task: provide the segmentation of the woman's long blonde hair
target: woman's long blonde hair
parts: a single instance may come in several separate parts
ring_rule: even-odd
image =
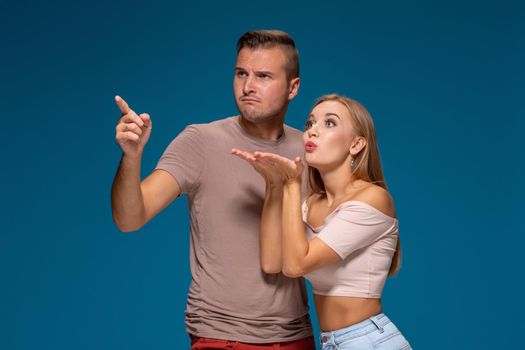
[[[379,185],[386,190],[387,189],[381,165],[374,124],[372,119],[366,108],[358,102],[347,97],[335,94],[330,94],[319,97],[315,102],[312,109],[323,102],[330,101],[335,101],[340,103],[346,107],[349,112],[354,130],[358,136],[365,138],[367,142],[365,146],[354,158],[354,164],[352,168],[352,173],[356,178]],[[310,194],[325,194],[325,187],[319,172],[316,168],[308,166],[308,174],[310,190]],[[398,238],[396,248],[389,271],[389,275],[394,275],[399,271],[401,263],[401,247],[399,237]]]

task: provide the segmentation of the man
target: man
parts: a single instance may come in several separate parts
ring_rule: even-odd
[[[187,301],[186,327],[192,341],[192,349],[229,348],[236,343],[236,349],[315,349],[308,311],[304,280],[289,278],[280,273],[264,274],[259,262],[259,227],[266,186],[252,167],[230,153],[233,147],[249,151],[269,151],[293,158],[303,153],[302,133],[283,124],[288,104],[296,96],[300,84],[298,54],[293,40],[288,34],[278,31],[255,31],[246,33],[238,40],[234,84],[234,96],[240,115],[205,124],[190,125],[172,141],[165,151],[154,170],[144,181],[140,182],[140,168],[142,152],[150,136],[152,124],[148,114],[137,115],[118,95],[115,100],[123,114],[116,128],[116,139],[124,152],[112,187],[112,204],[114,221],[120,230],[127,232],[139,229],[183,192],[188,195],[191,218],[190,263],[192,278]]]

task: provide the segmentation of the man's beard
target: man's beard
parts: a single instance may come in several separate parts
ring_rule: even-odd
[[[273,119],[272,114],[266,113],[259,111],[243,111],[239,109],[239,111],[242,117],[248,121],[255,124],[263,123]]]
[[[258,110],[254,110],[250,108],[246,108],[242,109],[240,107],[237,103],[237,108],[242,118],[254,124],[260,124],[269,122],[274,121],[277,116],[280,115],[281,111],[277,109],[275,110],[268,110],[264,111]]]
[[[250,122],[256,124],[263,123],[273,119],[272,116],[273,118],[274,113],[266,111],[254,110],[250,108],[246,108],[242,109],[240,107],[237,103],[237,107],[241,117]]]

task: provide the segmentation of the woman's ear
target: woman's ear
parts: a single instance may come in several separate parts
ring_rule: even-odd
[[[350,148],[350,152],[352,156],[353,156],[357,155],[360,151],[366,147],[367,142],[365,138],[361,136],[356,136]]]

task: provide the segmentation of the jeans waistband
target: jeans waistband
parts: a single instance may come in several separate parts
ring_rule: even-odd
[[[347,338],[356,338],[375,331],[378,330],[381,334],[384,330],[382,328],[392,321],[383,313],[380,313],[365,320],[359,323],[344,328],[329,332],[321,332],[321,342],[327,342],[332,339],[340,337],[344,335],[346,339]]]

